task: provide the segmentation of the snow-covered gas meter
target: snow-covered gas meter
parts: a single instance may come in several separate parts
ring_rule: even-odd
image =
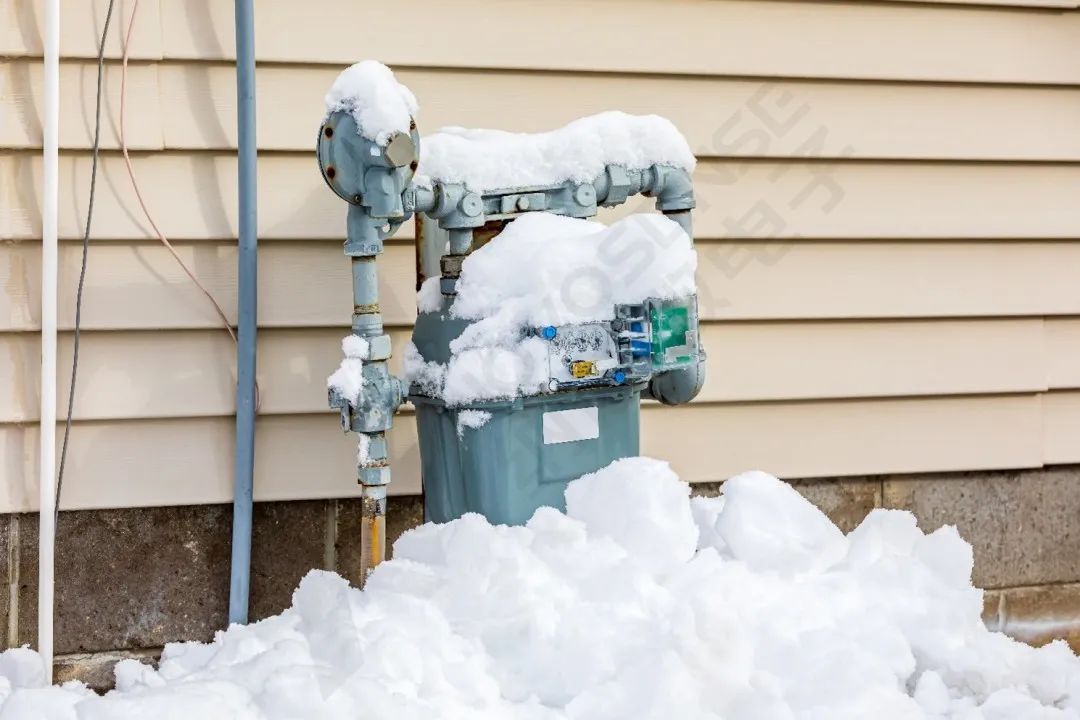
[[[349,204],[345,250],[353,265],[353,335],[344,342],[346,358],[329,382],[331,405],[341,410],[343,428],[361,434],[358,468],[367,526],[367,563],[380,560],[389,469],[385,434],[399,405],[407,399],[415,406],[427,519],[441,522],[475,511],[498,523],[523,523],[540,505],[563,506],[567,481],[639,452],[639,407],[642,396],[670,404],[690,402],[704,381],[704,353],[700,343],[691,233],[693,155],[681,134],[664,118],[611,112],[585,118],[552,132],[533,135],[446,128],[420,141],[415,125],[416,100],[385,66],[367,60],[342,72],[327,97],[328,112],[320,128],[317,153],[324,180]],[[375,262],[386,239],[411,217],[416,217],[418,316],[406,355],[404,380],[389,373],[390,342],[382,327]],[[590,219],[603,207],[616,206],[639,194],[654,198],[657,212],[628,216],[607,227]]]

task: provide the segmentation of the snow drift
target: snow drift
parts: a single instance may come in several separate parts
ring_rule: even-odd
[[[971,586],[972,550],[951,527],[924,535],[908,512],[877,510],[847,537],[791,487],[761,472],[729,479],[720,498],[691,500],[688,489],[664,463],[635,457],[574,481],[567,490],[568,512],[540,509],[525,527],[492,526],[478,515],[410,531],[395,545],[395,559],[379,567],[362,593],[331,573],[313,572],[302,581],[287,612],[248,627],[233,626],[211,642],[168,645],[158,670],[126,660],[117,667],[118,690],[98,698],[77,684],[44,688],[39,658],[25,649],[0,654],[0,719],[101,720],[109,718],[198,718],[202,720],[281,720],[329,718],[544,720],[810,720],[950,718],[1007,720],[1080,718],[1080,661],[1060,642],[1037,650],[987,630],[981,620],[981,592]]]

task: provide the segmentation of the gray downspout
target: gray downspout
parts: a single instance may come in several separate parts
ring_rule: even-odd
[[[234,498],[229,606],[229,622],[244,624],[248,622],[253,499],[254,438],[256,406],[257,247],[255,84],[253,9],[252,0],[235,0],[236,65],[238,137],[239,231],[238,257],[238,329],[236,408],[236,440],[234,478]]]

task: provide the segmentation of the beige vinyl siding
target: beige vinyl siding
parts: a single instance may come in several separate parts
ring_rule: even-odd
[[[765,242],[699,242],[701,310],[707,320],[752,320],[1080,315],[1080,243],[1064,241],[795,242],[779,249]],[[83,321],[87,329],[211,328],[219,323],[217,315],[163,247],[152,241],[135,243],[97,242],[92,245],[93,272],[88,275]],[[266,241],[260,246],[258,323],[264,327],[348,326],[351,309],[351,275],[338,243],[330,241]],[[6,329],[33,330],[40,326],[40,246],[30,241],[6,246],[0,254],[0,278],[4,278],[4,292],[0,293],[0,320]],[[385,322],[394,325],[411,324],[415,316],[413,247],[393,241],[379,261],[380,295]],[[184,242],[175,247],[230,311],[235,305],[235,242]],[[60,328],[71,329],[81,246],[72,241],[60,244]]]
[[[1080,392],[1055,392],[1043,396],[1044,443],[1043,452],[1044,463],[1049,464],[1080,463],[1080,449],[1076,440],[1077,430],[1080,426]]]
[[[1043,462],[1042,399],[1037,393],[990,396],[846,401],[696,405],[675,410],[646,404],[642,414],[643,453],[670,460],[677,473],[690,482],[713,481],[750,468],[765,467],[782,476],[824,476],[1038,466]],[[226,501],[231,498],[233,420],[229,417],[77,422],[69,455],[72,471],[65,483],[66,506],[83,508]],[[358,495],[351,468],[355,462],[355,443],[341,436],[336,418],[320,413],[260,418],[256,435],[256,500],[274,500]],[[37,499],[33,455],[21,451],[36,444],[37,425],[9,424],[0,426],[0,465],[7,478],[0,501],[8,508],[33,508]],[[392,494],[419,493],[418,458],[413,415],[400,414],[389,437],[392,464],[398,468]],[[1060,463],[1080,460],[1063,442]]]
[[[695,235],[700,238],[827,239],[1070,238],[1080,236],[1080,214],[1069,211],[1080,193],[1080,164],[877,161],[729,160],[703,159],[695,171],[696,194]],[[185,152],[171,149],[138,155],[137,175],[145,198],[163,232],[175,239],[224,239],[236,234],[235,156],[214,152]],[[345,222],[340,199],[325,187],[311,152],[268,153],[259,160],[259,239],[341,238]],[[95,235],[112,240],[148,239],[153,237],[139,210],[120,154],[103,154],[99,172],[103,187],[95,206]],[[0,154],[4,185],[7,234],[14,240],[40,237],[40,156],[32,151]],[[68,198],[60,207],[59,232],[63,239],[81,238],[91,161],[89,153],[66,153],[59,164],[60,183]],[[602,220],[652,208],[647,198],[638,198],[618,208],[601,212]],[[410,222],[395,237],[412,238]]]
[[[698,403],[1045,391],[1051,388],[1080,388],[1078,373],[1060,373],[1049,382],[1045,363],[1071,368],[1072,350],[1063,343],[1049,344],[1044,337],[1060,334],[1056,321],[1025,319],[848,322],[709,323],[702,327],[702,340],[717,353]],[[87,381],[78,385],[76,418],[89,420],[183,416],[226,415],[233,411],[233,345],[224,332],[199,330],[176,333],[174,343],[163,343],[157,334],[138,331],[85,333],[83,340],[84,358],[80,367]],[[260,336],[261,414],[323,413],[326,401],[318,386],[339,362],[339,328],[265,329]],[[36,337],[28,333],[0,333],[0,377],[14,377],[19,391],[0,398],[0,416],[11,421],[37,421]],[[60,363],[70,363],[71,335],[64,334],[60,346]],[[406,327],[390,330],[397,348],[409,339]],[[64,378],[58,390],[65,403],[69,386]],[[401,373],[400,355],[392,360],[393,371]]]
[[[855,158],[977,160],[1080,160],[1080,89],[1072,87],[865,83],[813,80],[770,80],[718,77],[642,76],[548,72],[494,72],[463,69],[402,69],[396,75],[425,101],[420,119],[431,128],[454,124],[480,128],[497,122],[524,131],[544,131],[586,114],[616,108],[639,113],[661,113],[674,121],[701,157],[792,157],[807,154],[800,146],[811,132],[823,126],[831,139],[814,155]],[[128,147],[144,149],[174,148],[216,150],[236,148],[235,68],[223,63],[160,62],[131,64],[128,79]],[[269,65],[258,68],[258,143],[263,150],[307,152],[312,146],[316,117],[295,110],[301,107],[320,108],[324,93],[341,67],[334,65]],[[40,148],[41,65],[33,58],[0,62],[0,147]],[[91,144],[95,62],[70,59],[61,64],[61,93],[79,109],[61,117],[60,144],[67,149],[88,149]],[[102,147],[118,148],[120,68],[112,64],[106,68],[106,114],[112,121],[103,127]],[[802,132],[773,133],[767,112],[789,96],[796,101],[781,117],[804,117]],[[559,97],[574,98],[574,103],[550,101]]]
[[[386,6],[373,0],[342,3],[331,0],[263,0],[256,16],[256,57],[261,62],[354,63],[362,39],[363,53],[394,65],[595,72],[991,82],[1075,83],[1080,74],[1080,48],[1075,41],[1080,16],[1038,9],[1019,13],[1010,8],[908,5],[871,1],[859,3],[751,0],[624,0],[583,3],[572,0],[521,0],[493,5],[491,0],[459,0],[453,3],[399,0],[393,6],[403,32],[363,32]],[[234,58],[233,7],[215,0],[150,0],[141,5],[132,58],[205,60]],[[96,34],[107,0],[64,0],[61,51],[69,57],[97,57]],[[0,55],[41,55],[41,7],[29,0],[16,0],[3,8]],[[109,56],[119,57],[119,38],[114,34]],[[422,18],[411,34],[408,22]]]
[[[364,38],[363,54],[390,62],[421,99],[421,131],[452,124],[536,131],[609,108],[665,114],[681,127],[698,155],[696,233],[709,379],[702,396],[686,408],[643,407],[643,451],[669,460],[691,481],[711,481],[754,466],[792,477],[1029,467],[1080,459],[1080,194],[1080,13],[1071,2],[946,3],[627,0],[588,3],[478,0],[451,4],[406,1],[394,13],[426,20],[410,43],[392,33]],[[205,300],[149,232],[131,192],[118,149],[119,66],[108,66],[102,161],[84,313],[84,341],[65,507],[101,507],[226,501],[232,490],[233,347]],[[325,376],[334,368],[351,309],[349,266],[341,252],[345,207],[321,182],[311,150],[326,87],[357,50],[357,33],[375,4],[266,0],[257,7],[260,240],[260,385],[256,498],[269,500],[355,495],[355,444],[325,407]],[[208,0],[141,0],[128,83],[128,136],[144,196],[181,254],[232,315],[236,296],[235,110],[231,3]],[[40,7],[29,0],[16,0],[0,8],[0,373],[13,391],[0,394],[0,511],[35,507],[38,336],[40,321]],[[60,235],[61,376],[69,363],[74,294],[89,177],[95,38],[106,0],[65,0],[63,31]],[[414,318],[412,224],[391,240],[380,263],[383,314],[399,349]],[[391,436],[397,494],[419,491],[415,424],[406,408]],[[479,41],[462,43],[481,17]]]

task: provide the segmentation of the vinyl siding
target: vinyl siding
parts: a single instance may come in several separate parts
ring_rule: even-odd
[[[604,108],[665,114],[680,126],[698,155],[696,234],[709,380],[701,396],[687,408],[644,407],[642,451],[669,459],[689,481],[715,481],[752,466],[795,477],[1033,467],[1080,459],[1080,276],[1080,15],[1074,2],[787,2],[704,0],[606,0],[589,3],[475,0],[434,4],[405,0],[394,7],[398,18],[425,17],[414,32],[364,35],[363,53],[390,63],[421,100],[420,130],[453,124],[537,132]],[[213,310],[152,236],[135,202],[118,150],[119,65],[107,66],[103,150],[84,312],[84,342],[64,508],[223,502],[231,496],[234,356]],[[325,407],[325,376],[335,367],[351,309],[348,263],[340,252],[346,207],[322,183],[311,151],[325,91],[340,67],[356,59],[357,35],[374,3],[262,1],[257,9],[260,239],[260,386],[256,498],[291,499],[355,495],[354,444]],[[141,188],[159,223],[200,278],[233,314],[236,294],[235,110],[231,3],[216,0],[141,0],[128,81],[128,135]],[[0,511],[32,509],[36,502],[37,385],[40,314],[41,21],[37,2],[17,0],[0,8],[0,376],[12,390],[0,393]],[[62,2],[60,270],[61,375],[66,375],[90,164],[96,40],[105,0]],[[383,314],[399,349],[414,318],[412,224],[400,229],[380,261]],[[406,408],[391,436],[396,493],[420,490],[414,420]],[[640,201],[605,218],[649,207]],[[120,55],[115,28],[109,56]]]

